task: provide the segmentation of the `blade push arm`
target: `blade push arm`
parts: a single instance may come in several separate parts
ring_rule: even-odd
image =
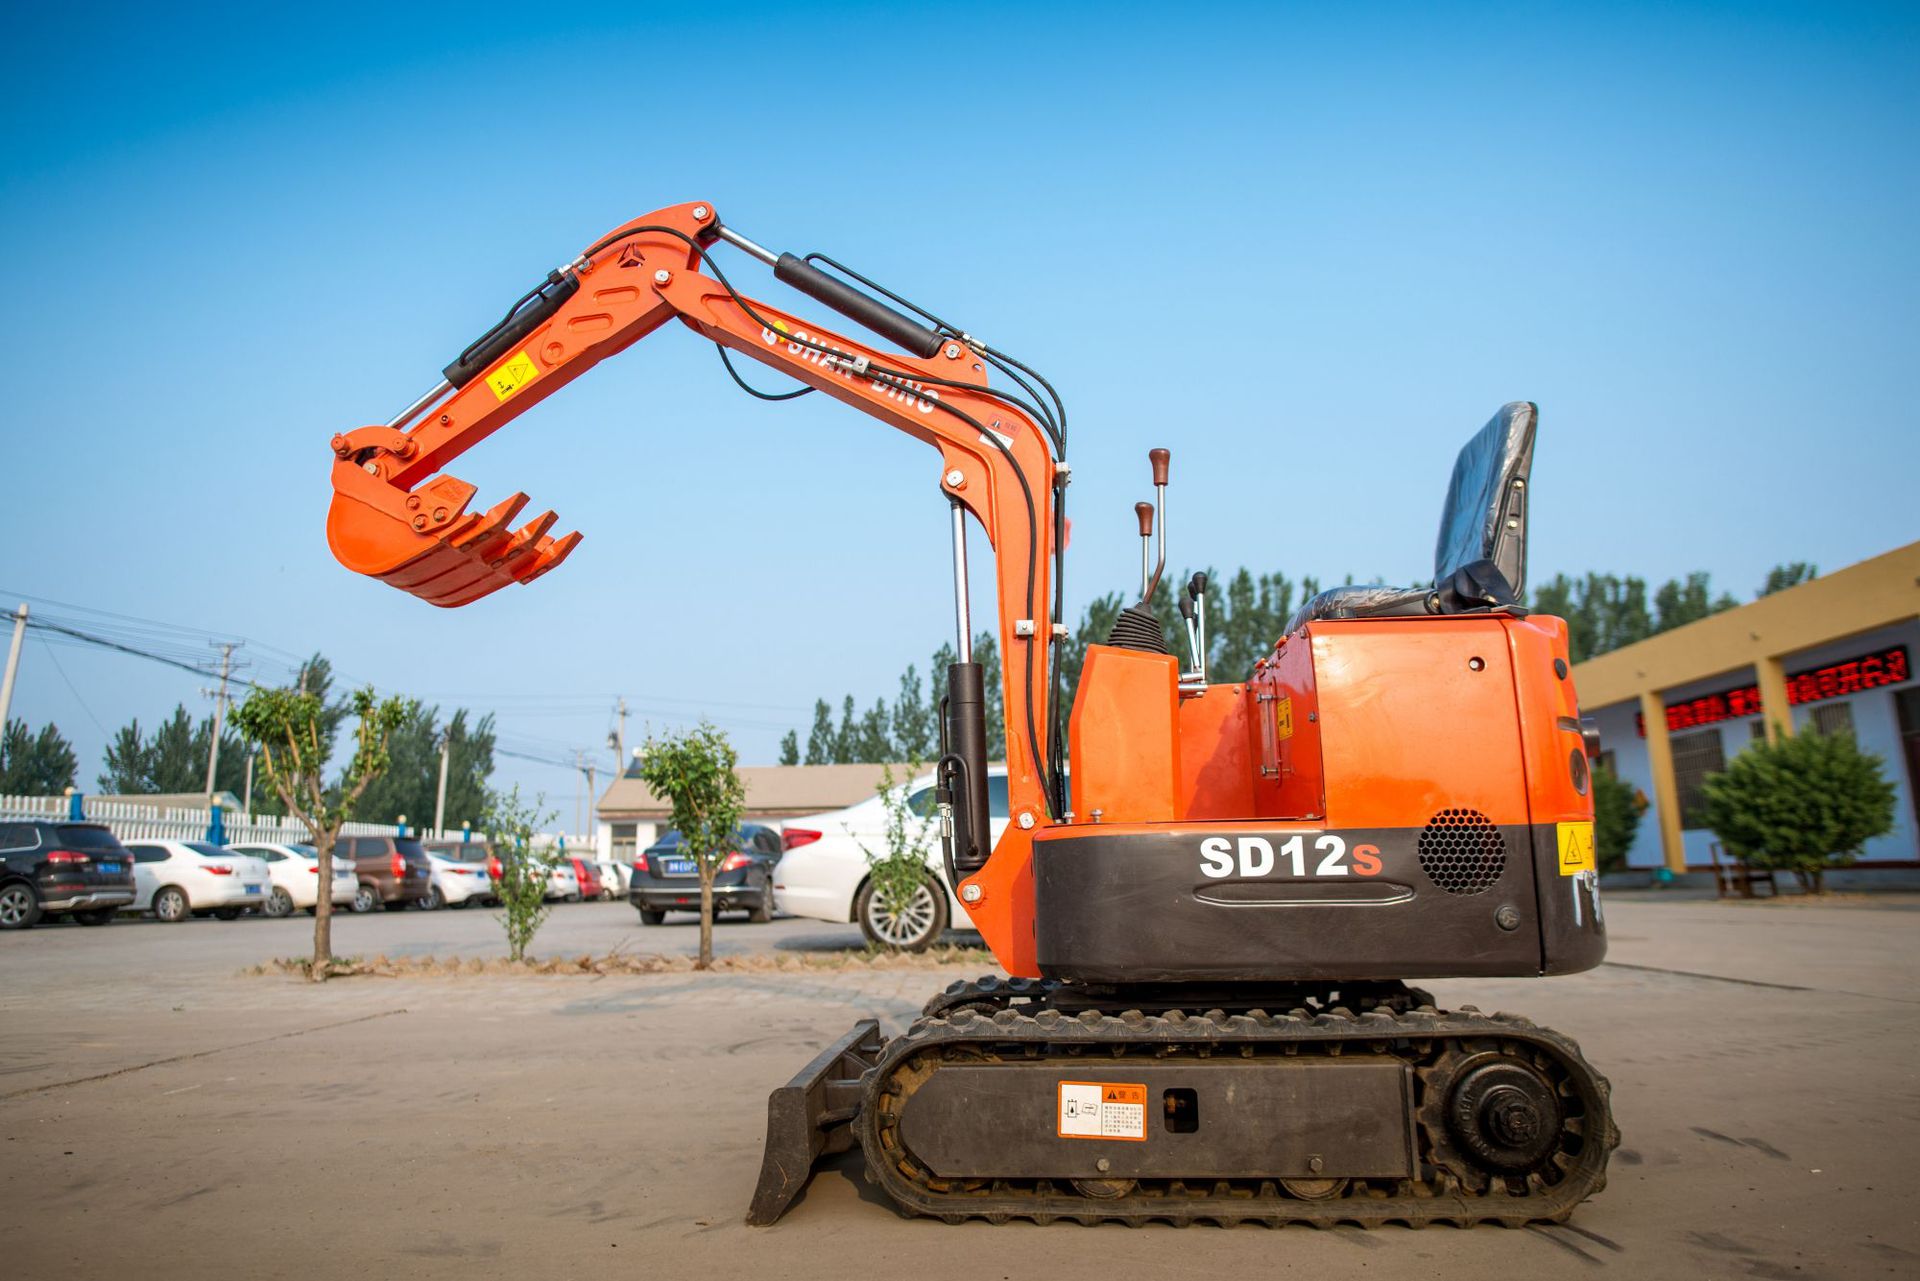
[[[388,425],[366,427],[335,437],[329,544],[341,563],[445,607],[469,603],[511,582],[527,582],[557,565],[579,541],[579,534],[553,539],[551,511],[516,533],[507,528],[527,500],[519,493],[485,512],[468,512],[475,487],[439,471],[453,459],[603,360],[676,318],[705,337],[859,409],[939,450],[941,491],[981,523],[995,552],[1010,800],[1018,844],[1050,814],[1045,792],[1050,644],[1059,474],[1046,434],[1022,408],[988,388],[984,360],[967,339],[927,329],[792,255],[775,255],[720,226],[711,205],[695,203],[659,210],[614,231],[548,279],[515,313],[447,368],[448,380]],[[921,354],[892,354],[738,293],[707,257],[707,249],[723,239],[775,267],[776,276]],[[968,880],[982,882],[970,909],[983,929],[996,901],[1018,898],[1003,878],[1029,876],[1026,858],[1002,859]]]

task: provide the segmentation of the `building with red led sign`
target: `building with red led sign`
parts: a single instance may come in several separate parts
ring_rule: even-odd
[[[1570,673],[1581,707],[1600,727],[1602,761],[1650,800],[1627,858],[1629,867],[1699,872],[1711,868],[1714,834],[1705,828],[1702,784],[1755,742],[1788,734],[1845,732],[1883,762],[1884,775],[1897,791],[1895,830],[1866,842],[1858,864],[1874,876],[1901,877],[1920,870],[1920,688],[1911,659],[1920,649],[1920,541],[1581,663]]]
[[[1867,655],[1791,674],[1786,677],[1787,699],[1790,707],[1907,682],[1910,678],[1907,646],[1897,645]],[[1669,731],[1680,731],[1724,721],[1762,716],[1761,694],[1757,683],[1666,705],[1666,720]],[[1640,737],[1645,738],[1644,715],[1635,713],[1636,729]]]

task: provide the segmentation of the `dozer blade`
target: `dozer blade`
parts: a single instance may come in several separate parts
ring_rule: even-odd
[[[769,1095],[767,1135],[762,1168],[745,1223],[764,1227],[777,1221],[804,1187],[818,1158],[846,1151],[854,1144],[851,1124],[857,1114],[863,1074],[878,1060],[883,1046],[877,1019],[863,1019],[838,1040],[829,1045],[789,1082]]]
[[[514,582],[526,583],[559,565],[581,540],[578,531],[556,539],[548,533],[557,518],[549,511],[514,533],[508,527],[527,502],[526,494],[515,494],[481,515],[464,512],[475,492],[474,486],[450,476],[437,476],[410,494],[347,463],[335,469],[335,493],[327,521],[328,542],[337,559],[350,570],[377,578],[439,607],[464,605]]]

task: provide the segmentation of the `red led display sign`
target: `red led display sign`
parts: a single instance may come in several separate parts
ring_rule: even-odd
[[[1906,646],[1895,646],[1849,660],[1789,674],[1786,678],[1789,705],[1795,705],[1848,695],[1907,681],[1911,676]],[[1758,716],[1763,709],[1758,685],[1751,684],[1731,690],[1705,695],[1665,706],[1668,731],[1681,731],[1729,720]],[[1644,717],[1636,713],[1636,725],[1641,737],[1645,737]]]

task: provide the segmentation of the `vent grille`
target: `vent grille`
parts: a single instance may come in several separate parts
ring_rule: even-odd
[[[1473,809],[1448,808],[1432,816],[1420,835],[1418,845],[1419,863],[1424,874],[1436,887],[1450,894],[1471,896],[1483,893],[1499,881],[1506,865],[1506,847],[1503,835],[1487,816]]]

